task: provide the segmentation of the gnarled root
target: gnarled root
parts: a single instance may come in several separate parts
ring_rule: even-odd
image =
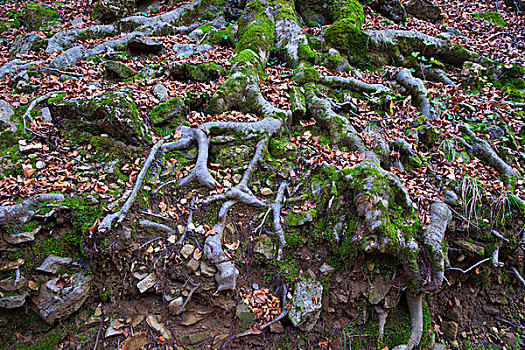
[[[382,342],[384,334],[384,329],[386,324],[386,320],[388,316],[388,311],[378,305],[377,304],[374,308],[375,310],[378,314],[379,321],[378,328],[378,337],[377,342]]]
[[[403,67],[395,77],[396,81],[410,93],[414,102],[414,105],[419,108],[421,114],[428,118],[430,120],[436,119],[436,117],[431,111],[430,101],[428,97],[428,91],[425,86],[422,80],[419,79],[412,76],[411,71]]]
[[[198,155],[195,167],[191,170],[189,175],[180,181],[177,187],[181,187],[188,184],[196,179],[200,184],[212,189],[214,189],[217,184],[215,180],[211,175],[207,167],[207,163],[209,151],[209,141],[207,136],[202,130],[198,129],[194,129],[195,137],[197,141],[198,147]]]
[[[407,349],[411,350],[415,348],[419,345],[422,335],[423,329],[423,312],[422,301],[423,295],[422,293],[414,294],[407,290],[406,297],[408,306],[412,325],[411,330],[411,334],[407,345]]]

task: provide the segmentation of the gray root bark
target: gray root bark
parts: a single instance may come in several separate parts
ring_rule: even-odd
[[[406,297],[408,306],[412,325],[411,330],[411,334],[407,344],[407,349],[410,350],[417,348],[421,340],[423,329],[423,312],[422,301],[423,295],[422,293],[414,294],[408,291],[407,290]]]
[[[139,226],[146,228],[152,229],[158,231],[164,232],[169,234],[173,234],[177,232],[167,225],[148,220],[139,220]]]
[[[430,101],[428,97],[428,91],[425,86],[422,80],[417,78],[413,77],[409,69],[403,68],[395,77],[396,81],[410,93],[412,97],[414,106],[418,107],[422,115],[424,115],[429,120],[434,120],[438,118],[431,112],[431,106]]]
[[[430,222],[423,234],[423,242],[428,249],[431,256],[432,270],[432,280],[428,285],[423,288],[428,291],[434,291],[440,288],[444,280],[445,258],[443,250],[443,245],[445,236],[445,232],[452,218],[452,213],[446,204],[440,201],[435,201],[430,207]]]
[[[24,114],[22,116],[24,131],[25,133],[26,129],[26,121],[29,120],[31,121],[32,119],[31,115],[31,111],[35,108],[37,104],[50,98],[54,95],[61,93],[66,93],[63,91],[58,91],[54,92],[50,92],[37,98],[32,101],[31,102],[28,107]]]

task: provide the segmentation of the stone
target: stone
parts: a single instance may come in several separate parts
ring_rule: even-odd
[[[273,333],[284,333],[285,331],[285,330],[280,321],[279,321],[270,325],[270,331]]]
[[[441,327],[441,329],[446,337],[450,340],[456,340],[459,326],[457,322],[451,321],[443,321]]]
[[[4,100],[0,100],[0,131],[4,128],[2,124],[6,124],[9,129],[10,130],[14,132],[15,132],[17,128],[18,122],[10,120],[11,116],[15,115],[14,114],[14,110],[10,104],[6,101]]]
[[[499,315],[500,311],[499,310],[496,306],[488,304],[485,304],[482,309],[483,309],[484,313],[494,316]]]
[[[4,279],[0,281],[0,290],[6,291],[7,292],[11,292],[19,290],[23,288],[27,285],[27,279],[23,276],[21,277],[20,277],[18,281],[11,277]]]
[[[177,312],[183,304],[184,300],[182,296],[179,296],[171,301],[168,305],[169,310],[172,312]]]
[[[29,281],[28,284],[28,288],[33,291],[37,291],[39,288],[39,284],[34,281]]]
[[[131,336],[121,343],[120,348],[120,349],[133,350],[137,350],[146,349],[150,342],[148,338],[145,336]]]
[[[139,36],[132,39],[128,44],[128,48],[133,51],[151,53],[158,53],[162,50],[163,46],[163,42],[153,38],[145,36]]]
[[[269,196],[273,194],[273,191],[269,188],[262,188],[261,190],[261,194],[264,196]]]
[[[191,269],[194,273],[195,272],[199,269],[200,261],[197,260],[193,258],[191,258],[191,260],[187,263],[187,267]]]
[[[273,243],[270,237],[265,234],[264,234],[259,237],[259,238],[253,249],[254,253],[257,253],[262,255],[267,259],[269,260],[274,258],[275,254],[273,246]]]
[[[187,335],[186,335],[181,338],[181,342],[184,344],[194,345],[203,342],[203,341],[211,339],[211,335],[206,332],[197,332],[199,333],[194,333]]]
[[[36,169],[40,170],[44,168],[46,165],[46,163],[40,160],[38,162],[37,160],[36,166],[35,164]]]
[[[167,100],[169,96],[167,88],[162,84],[158,83],[153,87],[152,92],[152,94],[158,99],[161,101],[163,101]]]
[[[85,23],[81,16],[77,16],[79,17],[75,17],[71,22],[71,25],[76,28],[78,28],[82,27]]]
[[[27,292],[23,292],[25,293],[18,295],[14,295],[1,298],[0,299],[0,308],[12,309],[20,307],[24,305],[27,296]]]
[[[35,270],[40,272],[52,274],[55,274],[60,268],[69,264],[72,262],[72,258],[67,258],[59,257],[53,254],[50,254],[42,264],[42,265],[36,268]]]
[[[241,322],[243,328],[249,327],[255,323],[255,315],[248,305],[244,304],[238,304],[236,307],[236,315],[239,319]]]
[[[19,54],[27,54],[31,52],[31,51],[35,51],[42,46],[43,40],[40,36],[36,34],[31,33],[29,34],[21,35],[16,38],[13,42],[10,48],[9,52],[11,56],[15,56]]]
[[[105,66],[104,64],[105,70],[105,75],[106,79],[123,80],[133,77],[136,73],[135,71],[124,64],[120,62],[114,61],[106,61]]]
[[[335,268],[331,266],[325,262],[324,262],[319,269],[319,271],[323,274],[328,274],[334,271],[335,269]]]
[[[136,4],[135,0],[99,0],[94,4],[92,14],[92,18],[99,19],[104,22],[108,23],[116,20],[122,18],[132,15],[136,10]]]
[[[194,313],[195,312],[189,312],[191,313],[186,313],[183,315],[183,319],[180,323],[181,325],[186,326],[190,326],[195,324],[202,320],[206,317],[206,315],[202,315]]]
[[[124,332],[121,328],[122,324],[120,323],[118,319],[113,319],[113,317],[110,321],[105,333],[105,338],[107,338],[119,335],[124,334]]]
[[[505,131],[500,127],[495,125],[491,125],[487,130],[491,140],[498,141],[505,135]]]
[[[314,327],[318,320],[321,312],[322,304],[323,287],[321,283],[312,279],[302,279],[296,284],[294,294],[291,303],[291,307],[289,313],[289,318],[294,326],[299,328],[304,331],[311,331]]]
[[[475,243],[469,242],[465,240],[457,240],[454,242],[464,250],[476,255],[483,256],[485,251],[483,247]]]
[[[371,7],[375,11],[387,18],[397,23],[402,23],[406,22],[406,12],[404,7],[400,0],[363,0],[362,3],[367,5]]]
[[[391,286],[392,285],[387,282],[381,277],[376,277],[372,282],[368,289],[365,293],[369,301],[372,305],[376,305],[384,299],[390,290]]]
[[[180,252],[184,259],[186,259],[190,257],[193,253],[196,247],[190,244],[187,244],[182,247]]]
[[[147,324],[154,330],[162,335],[166,340],[170,340],[172,336],[170,331],[165,327],[163,323],[160,322],[160,316],[156,315],[151,315],[146,318],[146,320]]]
[[[39,226],[32,231],[30,232],[26,232],[15,234],[11,234],[7,235],[4,239],[10,244],[15,245],[30,242],[35,240],[35,235],[41,230],[41,226]]]
[[[144,121],[140,114],[137,106],[128,92],[120,91],[113,91],[88,99],[80,99],[72,100],[55,104],[51,104],[50,108],[58,118],[63,119],[63,125],[67,128],[72,128],[89,132],[93,134],[106,134],[110,137],[118,139],[124,142],[138,145],[147,143],[151,138],[151,134],[149,128]]]
[[[183,100],[177,97],[175,97],[159,104],[152,109],[148,114],[149,119],[154,125],[159,126],[170,124],[176,124],[175,126],[180,125],[185,119],[186,113],[187,115],[188,108]]]
[[[405,6],[407,12],[415,17],[429,22],[436,23],[441,22],[444,17],[439,6],[435,5],[431,0],[410,0]]]
[[[62,320],[68,317],[82,306],[89,294],[92,279],[92,275],[85,276],[83,272],[79,272],[71,276],[71,284],[65,287],[57,286],[57,282],[61,277],[55,278],[49,281],[41,288],[38,296],[32,298],[36,311],[47,323],[52,324],[56,321]]]
[[[60,17],[58,12],[50,7],[39,4],[32,2],[26,4],[24,11],[24,20],[28,31],[34,31],[39,29],[42,27],[54,24],[59,23],[58,20]]]
[[[201,274],[207,277],[213,277],[217,271],[217,269],[213,266],[208,265],[206,262],[202,261],[201,260],[200,266]]]
[[[26,262],[25,261],[24,259],[18,259],[15,261],[0,261],[0,272],[12,271],[17,269]]]
[[[41,143],[32,143],[28,145],[27,145],[25,140],[20,140],[19,143],[19,148],[20,152],[25,153],[30,153],[30,152],[42,150],[42,148],[43,148]]]
[[[298,213],[293,212],[288,215],[285,220],[286,224],[293,227],[297,227],[305,225],[305,224],[313,222],[314,219],[317,213],[318,212],[314,209],[309,209],[311,210],[302,211]]]
[[[173,47],[174,54],[176,58],[187,57],[190,55],[195,53],[207,51],[212,49],[212,46],[205,44],[207,45],[187,44],[174,44]]]
[[[145,292],[156,284],[158,281],[156,277],[155,273],[150,273],[143,279],[139,282],[137,284],[137,288],[139,289],[140,293],[144,293]]]

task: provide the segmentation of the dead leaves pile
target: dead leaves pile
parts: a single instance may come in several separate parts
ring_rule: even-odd
[[[253,334],[259,334],[263,331],[260,328],[263,324],[269,322],[281,313],[281,303],[279,299],[266,288],[262,288],[253,291],[252,293],[245,293],[241,291],[240,294],[243,303],[246,304],[255,315],[256,323],[250,327]]]

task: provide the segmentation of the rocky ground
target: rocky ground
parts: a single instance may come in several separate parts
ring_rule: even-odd
[[[112,0],[31,3],[0,0],[0,285],[0,347],[8,349],[399,349],[524,349],[523,333],[525,297],[523,271],[525,192],[525,153],[523,149],[525,93],[524,1],[459,1],[425,0],[265,1],[197,0],[190,2],[159,2]]]

